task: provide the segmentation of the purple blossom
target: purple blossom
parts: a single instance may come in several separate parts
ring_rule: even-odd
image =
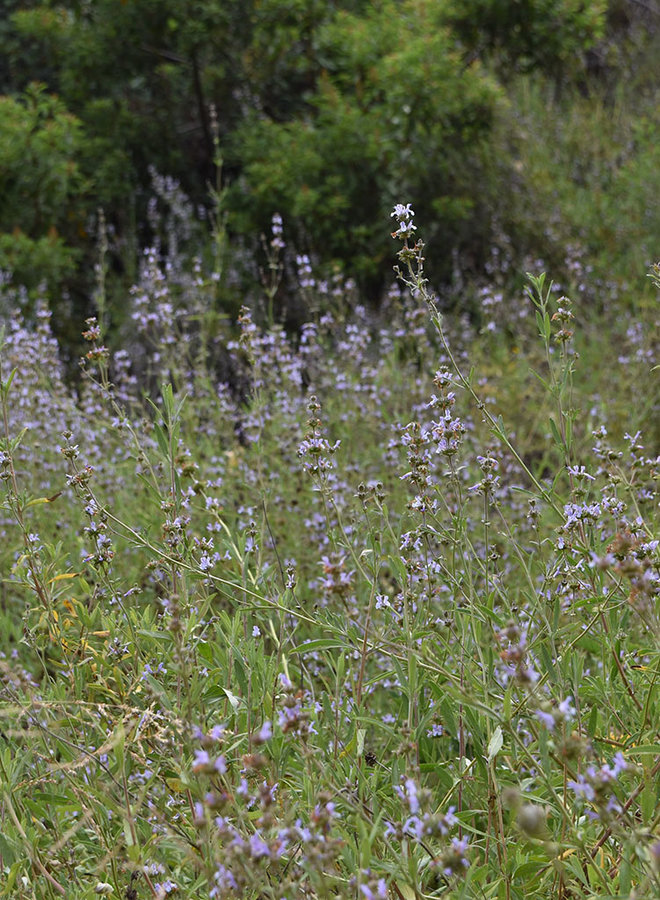
[[[238,885],[231,871],[222,864],[218,864],[214,877],[216,884],[210,891],[209,896],[212,898],[218,897],[221,893],[225,893],[229,890],[238,890]]]
[[[549,731],[553,731],[555,726],[555,721],[552,713],[547,712],[540,709],[536,709],[534,713],[538,719],[542,722]]]
[[[614,764],[612,768],[612,771],[615,777],[622,771],[626,770],[628,768],[628,764],[620,750],[615,755],[613,759]]]
[[[444,860],[447,864],[444,869],[444,874],[450,876],[457,873],[460,869],[469,867],[469,861],[466,856],[469,845],[469,841],[466,837],[461,839],[454,837],[451,842],[451,846],[448,852],[444,856]]]
[[[218,724],[213,727],[209,733],[210,738],[215,741],[220,741],[224,736],[226,730],[224,724]]]
[[[258,743],[264,743],[269,740],[272,736],[272,725],[270,721],[266,720],[263,724],[258,732],[257,731],[256,739]]]
[[[195,752],[192,768],[193,773],[202,772],[209,774],[218,773],[223,774],[227,771],[225,755],[221,755],[212,761],[208,751],[204,749],[198,749]]]
[[[193,771],[197,771],[210,766],[210,759],[208,751],[201,749],[195,750],[195,757],[193,763]]]
[[[269,846],[258,833],[254,833],[250,839],[250,852],[253,859],[266,858],[270,857],[271,853]]]
[[[246,798],[249,796],[249,786],[246,778],[242,777],[239,785],[235,792],[241,797]]]
[[[367,900],[379,900],[379,898],[387,898],[387,887],[384,879],[379,879],[377,887],[375,891],[369,886],[365,884],[360,885],[360,890],[366,899]]]
[[[418,795],[417,786],[414,780],[410,778],[405,780],[404,786],[396,786],[395,791],[402,801],[406,803],[413,816],[418,813],[420,806]]]
[[[572,697],[567,697],[558,704],[558,709],[565,721],[569,721],[573,719],[575,715],[575,709],[572,705]]]
[[[583,775],[579,775],[577,781],[569,781],[568,785],[574,792],[577,798],[583,798],[589,801],[593,801],[595,798],[595,792],[593,786],[587,781]]]

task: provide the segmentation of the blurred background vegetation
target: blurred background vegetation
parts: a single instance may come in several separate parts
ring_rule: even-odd
[[[283,216],[287,255],[274,309],[282,316],[296,275],[296,254],[307,254],[319,271],[355,277],[363,295],[376,304],[391,279],[391,250],[386,232],[393,203],[411,201],[429,243],[429,272],[436,287],[468,304],[469,285],[520,275],[527,259],[539,260],[568,287],[588,270],[596,304],[606,302],[609,285],[643,281],[645,269],[657,256],[660,231],[660,6],[649,0],[263,0],[4,0],[0,29],[0,266],[30,296],[45,283],[60,340],[71,340],[91,308],[99,253],[100,209],[108,231],[107,286],[111,319],[119,325],[128,288],[135,280],[141,249],[163,240],[154,208],[154,173],[176,179],[188,200],[188,250],[219,271],[213,303],[233,313],[257,282],[264,238],[275,211]],[[182,194],[161,177],[159,195],[170,216],[182,216]]]

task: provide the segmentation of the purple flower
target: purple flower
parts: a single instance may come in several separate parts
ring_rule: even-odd
[[[413,779],[407,778],[403,787],[395,787],[396,792],[402,801],[406,802],[413,816],[419,811],[420,806],[417,791],[417,786]]]
[[[372,888],[365,884],[360,885],[360,889],[366,899],[367,900],[380,900],[380,898],[387,898],[387,887],[385,879],[379,879],[375,892]]]
[[[218,864],[214,877],[217,886],[211,889],[209,896],[212,898],[218,897],[221,892],[224,893],[229,890],[237,890],[238,886],[236,881],[230,870],[221,864]]]
[[[559,711],[566,721],[570,721],[575,715],[575,710],[572,705],[572,698],[568,697],[561,701],[558,707]]]
[[[266,720],[261,727],[257,734],[255,738],[255,743],[264,743],[269,740],[272,736],[272,725],[270,721]]]
[[[628,768],[628,764],[620,751],[615,754],[613,761],[614,764],[612,768],[613,773],[616,777],[620,772],[625,770]]]
[[[207,768],[211,765],[209,755],[206,750],[200,749],[196,750],[192,768],[194,772],[200,771]]]
[[[236,789],[236,793],[240,796],[244,798],[249,797],[249,786],[246,778],[242,777],[239,787]]]
[[[425,821],[415,814],[407,819],[403,827],[404,833],[414,836],[417,840],[421,841],[425,834],[426,829],[425,825]]]
[[[270,857],[270,849],[268,845],[257,832],[250,837],[250,852],[253,859],[266,858]]]
[[[549,731],[553,731],[555,726],[555,722],[554,718],[552,714],[539,709],[537,709],[534,713],[538,719],[542,722]]]
[[[593,786],[586,781],[583,775],[579,775],[577,781],[569,781],[568,785],[574,792],[578,798],[582,797],[587,800],[592,801],[595,799],[595,792]]]
[[[297,820],[296,825],[297,830],[301,841],[307,843],[311,842],[313,838],[312,832],[310,828],[301,824],[301,820]]]
[[[195,756],[192,767],[192,772],[203,772],[208,774],[212,774],[216,772],[223,774],[227,771],[226,762],[224,755],[220,755],[213,762],[207,750],[201,749],[195,750]]]

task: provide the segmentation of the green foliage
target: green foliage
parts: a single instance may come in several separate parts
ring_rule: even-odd
[[[36,1],[10,5],[0,33],[5,59],[1,71],[3,90],[15,97],[27,88],[26,73],[44,83],[81,122],[74,161],[92,189],[77,201],[86,218],[102,206],[114,235],[114,269],[135,271],[134,249],[154,241],[147,214],[151,170],[176,177],[195,204],[208,203],[209,185],[224,189],[231,247],[256,247],[274,212],[280,211],[296,250],[358,275],[376,297],[389,270],[382,225],[395,198],[408,196],[428,222],[434,250],[432,273],[438,281],[449,282],[459,264],[473,273],[483,267],[495,236],[504,228],[518,260],[544,242],[511,197],[535,188],[520,174],[508,107],[513,76],[524,70],[566,87],[589,78],[584,55],[597,46],[619,50],[606,65],[619,72],[643,43],[638,30],[624,41],[613,4],[539,0],[517,3],[410,0],[316,2],[212,0],[99,0],[93,4],[67,0],[55,4]],[[67,233],[63,244],[90,257],[89,237]],[[293,290],[288,277],[283,280],[283,292]],[[607,23],[606,40],[596,45]]]
[[[474,176],[487,152],[489,131],[503,97],[496,83],[477,64],[466,68],[454,49],[452,36],[440,23],[432,5],[382,3],[368,12],[339,14],[317,33],[317,41],[324,68],[314,90],[307,93],[307,114],[299,121],[279,122],[254,114],[237,130],[234,157],[242,161],[244,171],[232,195],[240,230],[248,230],[278,209],[293,228],[296,243],[320,256],[347,260],[350,270],[374,276],[384,271],[384,225],[395,197],[405,194],[437,226],[434,235],[446,253],[469,234],[476,245],[489,229],[483,218],[483,202],[474,189]]]
[[[65,106],[57,97],[47,94],[43,85],[33,85],[17,100],[7,97],[0,97],[0,192],[3,198],[0,210],[0,268],[12,271],[17,282],[33,287],[43,278],[57,284],[72,269],[75,257],[71,244],[71,236],[84,227],[84,195],[87,185],[80,169],[79,160],[82,142],[81,123],[66,110]]]
[[[501,72],[540,70],[547,72],[560,82],[581,65],[583,54],[594,45],[604,32],[609,0],[585,3],[581,0],[521,0],[515,3],[504,0],[451,0],[447,5],[446,18],[464,44],[467,52],[476,56],[494,55]]]
[[[609,100],[594,95],[584,96],[572,91],[557,97],[538,79],[525,79],[514,86],[512,93],[512,125],[510,136],[525,189],[512,200],[512,218],[523,232],[526,218],[534,228],[535,210],[544,210],[545,245],[540,252],[544,258],[558,266],[572,252],[593,269],[601,282],[628,279],[631,272],[642,272],[654,255],[658,226],[658,205],[651,200],[660,190],[658,155],[660,139],[660,120],[655,103],[641,91],[637,95],[619,94]]]

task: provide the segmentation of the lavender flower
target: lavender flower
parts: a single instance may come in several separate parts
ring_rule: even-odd
[[[398,222],[398,226],[396,231],[392,233],[392,237],[404,240],[410,237],[413,237],[414,233],[417,229],[413,222],[413,218],[415,214],[411,207],[410,203],[406,204],[396,204],[390,216],[396,218]]]

